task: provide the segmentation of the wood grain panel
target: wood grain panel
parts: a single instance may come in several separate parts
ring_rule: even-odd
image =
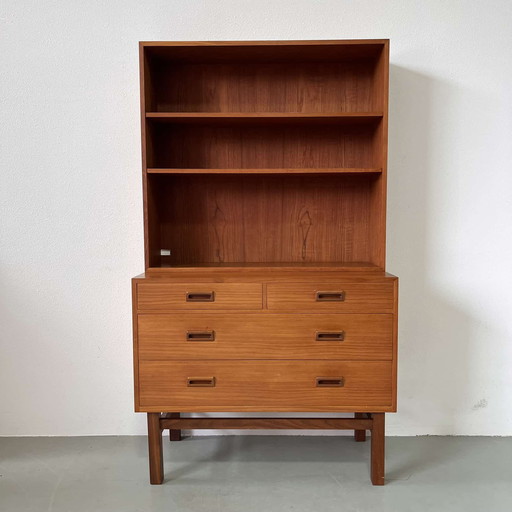
[[[393,394],[392,392],[393,400],[393,411],[396,411],[397,407],[397,389],[398,359],[398,304],[399,284],[399,280],[395,279],[393,283],[394,297],[394,304],[393,327],[393,364],[392,368],[393,376],[392,374]]]
[[[134,277],[131,282],[132,300],[132,324],[133,346],[133,365],[134,387],[134,404],[136,411],[139,406],[139,381],[138,377],[139,355],[139,348],[138,341],[139,343],[138,328],[137,303],[137,288],[138,280]]]
[[[252,63],[209,63],[160,65],[157,69],[155,98],[157,111],[196,112],[305,112],[368,111],[376,103],[374,98],[379,92],[374,90],[373,78],[376,59],[369,58],[362,61],[299,63],[261,63],[256,66]]]
[[[318,314],[314,315],[276,314],[244,314],[232,313],[226,315],[203,313],[198,314],[176,313],[163,314],[138,314],[139,358],[143,360],[202,359],[256,359],[269,358],[369,360],[392,360],[393,316],[389,315]],[[214,331],[214,341],[186,341],[187,332],[206,333]],[[342,340],[316,341],[316,333],[343,333]]]
[[[164,474],[163,460],[162,439],[162,431],[160,427],[160,413],[150,413],[147,415],[148,435],[148,447],[149,461],[150,483],[157,486],[163,482]]]
[[[172,429],[176,428],[185,429],[217,429],[221,428],[234,429],[351,429],[372,429],[372,419],[366,419],[366,413],[364,413],[365,419],[339,418],[278,418],[274,417],[264,418],[250,417],[246,418],[234,417],[227,417],[221,418],[217,417],[185,418],[175,419],[166,418],[160,420],[160,427]]]
[[[311,127],[320,124],[343,124],[350,126],[357,124],[367,124],[379,121],[384,116],[380,110],[373,111],[341,112],[337,111],[323,112],[146,112],[146,119],[155,122],[178,124],[202,124],[213,121],[217,124],[233,125],[248,124],[273,124],[284,123],[289,124],[293,122],[306,124]]]
[[[293,173],[352,170],[343,187],[334,186],[335,191],[326,193],[308,181],[301,182],[301,193],[294,182],[289,188],[264,182],[247,182],[248,189],[225,182],[226,191],[214,186],[203,173],[196,182],[177,182],[169,176],[155,174],[144,177],[146,268],[218,263],[363,263],[383,268],[385,253],[385,214],[387,139],[387,92],[389,44],[387,40],[303,42],[141,43],[141,91],[143,151],[143,168],[157,172],[161,169],[199,172],[213,170],[243,174],[245,169],[254,174],[260,169]],[[173,249],[173,257],[160,257],[160,249]],[[332,188],[333,182],[326,178],[324,190]],[[249,214],[248,222],[232,220]],[[258,215],[251,215],[255,203]],[[359,177],[361,186],[352,186]]]
[[[153,123],[154,150],[152,155],[148,155],[148,168],[229,168],[239,169],[250,168],[319,168],[326,167],[369,168],[379,167],[373,143],[380,120],[371,118],[364,123],[359,119],[355,122],[332,122],[304,120],[269,122],[264,123],[257,119],[233,122],[225,119],[221,122],[209,120],[192,124],[186,123]]]
[[[333,280],[337,282],[367,284],[398,280],[396,277],[371,265],[360,266],[356,263],[340,266],[340,264],[332,263],[319,264],[313,262],[290,265],[264,262],[262,263],[242,263],[234,265],[230,263],[223,264],[209,263],[176,267],[151,269],[147,272],[136,277],[141,282],[147,279],[151,282],[161,282],[164,278],[168,283],[209,282],[283,282],[295,283],[299,282],[320,283],[329,282]]]
[[[163,282],[140,282],[138,286],[138,311],[197,310],[262,309],[262,285],[257,283],[181,283],[171,284]],[[214,300],[205,302],[190,302],[186,300],[187,293],[214,293]]]
[[[357,40],[336,40],[296,41],[292,40],[280,41],[269,40],[265,41],[161,41],[139,42],[146,54],[158,65],[185,63],[231,63],[235,62],[257,64],[272,62],[284,63],[289,62],[300,64],[307,62],[343,62],[358,61],[369,58],[376,58],[389,43],[388,39],[361,39]]]
[[[375,168],[315,168],[314,170],[302,168],[269,168],[265,169],[244,169],[242,174],[311,174],[373,174],[377,175],[381,173],[381,169]],[[241,174],[240,169],[203,169],[181,168],[147,168],[147,174],[197,174],[201,175],[210,174]]]
[[[169,176],[151,175],[151,180],[158,180],[156,187],[160,190],[161,246],[172,251],[171,265],[190,265],[208,263],[273,263],[372,262],[370,250],[372,229],[369,223],[369,200],[374,181],[371,176],[301,175],[238,175]]]
[[[370,223],[373,233],[371,238],[373,261],[382,268],[385,268],[386,226],[387,173],[388,147],[388,100],[389,78],[389,45],[386,43],[378,60],[378,63],[374,71],[374,83],[378,92],[374,99],[376,103],[382,110],[383,118],[375,134],[373,141],[373,150],[375,162],[379,162],[379,167],[382,168],[382,173],[372,189],[370,204]]]
[[[311,312],[324,312],[328,311],[342,313],[392,313],[394,309],[394,296],[393,281],[389,280],[370,284],[355,284],[338,281],[311,283],[268,283],[267,288],[267,305],[270,310],[299,310]],[[344,301],[334,301],[320,302],[316,300],[316,292],[339,292],[344,294]]]
[[[385,415],[382,413],[372,413],[371,453],[371,480],[373,485],[384,485],[385,465]]]
[[[385,411],[391,408],[392,399],[391,362],[301,361],[175,361],[171,362],[155,361],[140,361],[140,411],[178,410],[185,412],[244,411],[370,411]],[[188,377],[215,377],[215,387],[187,387]],[[316,377],[344,378],[344,387],[316,387]]]

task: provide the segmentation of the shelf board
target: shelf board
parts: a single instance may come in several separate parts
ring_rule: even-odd
[[[385,39],[376,40],[361,40],[277,41],[260,41],[180,42],[140,42],[145,54],[155,59],[159,67],[187,64],[213,64],[234,63],[252,64],[261,63],[265,65],[272,63],[316,63],[361,62],[377,59],[389,45],[389,40]]]
[[[289,118],[293,119],[298,118],[316,118],[335,117],[339,118],[376,117],[382,117],[382,112],[325,112],[311,113],[289,112],[147,112],[145,117],[158,119],[167,118],[258,118],[262,117],[267,118]]]
[[[248,174],[373,174],[377,175],[382,173],[382,168],[261,168],[251,169],[209,168],[205,169],[179,168],[147,168],[147,174],[235,174],[239,175]]]
[[[300,121],[307,122],[319,122],[323,123],[330,122],[360,123],[375,122],[383,118],[383,112],[326,112],[310,113],[288,112],[146,112],[146,119],[159,122],[186,123],[193,123],[213,121],[220,122],[276,122]]]
[[[178,265],[166,267],[150,267],[145,272],[157,274],[176,271],[189,271],[191,272],[203,269],[207,269],[210,271],[216,271],[242,269],[245,271],[292,271],[297,269],[312,271],[318,270],[325,271],[349,271],[353,272],[364,271],[384,271],[381,267],[369,262],[264,262],[228,263],[209,262],[207,263],[192,263],[188,265]]]

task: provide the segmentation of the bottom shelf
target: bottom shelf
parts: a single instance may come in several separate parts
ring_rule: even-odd
[[[147,182],[147,263],[150,268],[185,268],[192,267],[247,268],[251,267],[266,268],[284,267],[299,268],[369,269],[378,264],[381,270],[384,264],[384,182],[379,175],[293,175],[150,175]]]
[[[180,265],[153,267],[149,267],[146,271],[148,273],[171,273],[175,271],[194,271],[206,269],[213,271],[237,270],[242,269],[245,271],[260,271],[264,270],[268,271],[305,270],[317,271],[321,270],[330,271],[384,271],[381,267],[369,262],[307,262],[303,263],[297,262],[250,262],[242,263],[230,262],[226,263],[206,262],[204,263],[195,263],[188,265]]]

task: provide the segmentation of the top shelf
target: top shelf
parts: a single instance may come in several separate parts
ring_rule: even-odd
[[[175,63],[223,63],[236,61],[254,63],[261,62],[265,63],[272,62],[276,63],[287,62],[301,63],[308,62],[334,62],[377,58],[390,43],[386,38],[379,40],[346,40],[342,41],[334,40],[304,41],[264,41],[184,42],[141,42],[140,46],[149,57],[159,61]]]
[[[367,121],[387,114],[387,78],[388,40],[371,40],[366,41],[332,41],[310,42],[301,41],[238,43],[181,43],[173,44],[145,43],[141,44],[143,104],[148,119],[163,121],[225,120],[231,122],[235,120],[263,120],[270,122],[312,120],[345,122]]]

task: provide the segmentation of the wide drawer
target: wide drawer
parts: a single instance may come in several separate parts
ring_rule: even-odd
[[[322,311],[354,313],[392,313],[394,305],[394,281],[390,279],[373,283],[346,283],[340,282],[310,283],[269,283],[267,287],[267,304],[269,309],[282,310],[293,310]]]
[[[206,313],[179,313],[175,314],[138,314],[139,360],[203,359],[243,359],[250,358],[392,360],[393,315],[380,314],[284,314],[232,313],[226,316]]]
[[[262,285],[257,283],[151,283],[144,282],[137,285],[137,303],[139,311],[178,310],[215,310],[228,309],[251,310],[262,308]]]
[[[392,410],[392,363],[387,361],[371,362],[343,361],[176,361],[172,362],[142,361],[139,366],[139,411],[179,411],[183,412],[236,411],[374,411]]]

